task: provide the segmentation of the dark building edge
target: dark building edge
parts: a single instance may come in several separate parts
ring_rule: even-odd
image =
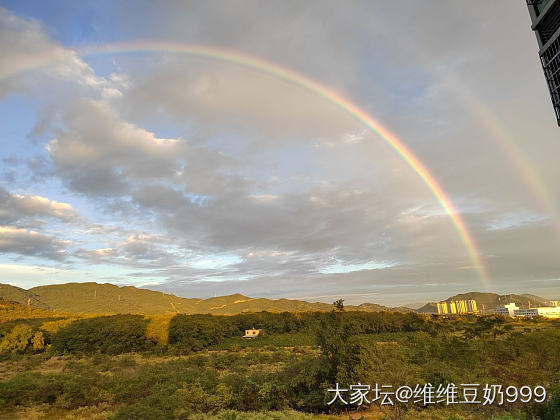
[[[560,0],[526,0],[532,23],[532,28],[536,35],[539,48],[539,55],[548,87],[554,109],[558,125],[560,126]]]

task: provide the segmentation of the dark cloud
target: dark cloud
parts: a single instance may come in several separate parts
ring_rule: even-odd
[[[0,253],[7,253],[26,256],[40,257],[55,260],[64,260],[66,257],[66,243],[55,238],[30,230],[17,228],[6,226],[0,226]]]

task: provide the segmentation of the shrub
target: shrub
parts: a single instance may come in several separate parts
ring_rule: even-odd
[[[4,337],[0,345],[0,351],[10,351],[14,353],[22,353],[26,350],[29,345],[32,338],[32,328],[25,324],[18,324],[7,334]]]
[[[128,352],[149,350],[154,345],[146,337],[145,333],[148,320],[141,316],[133,315],[114,315],[78,320],[59,330],[52,340],[52,348],[54,352],[65,353],[106,353],[112,355]]]

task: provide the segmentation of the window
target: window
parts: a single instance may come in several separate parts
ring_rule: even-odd
[[[539,2],[538,0],[536,5],[537,11],[537,15],[541,15],[540,14],[545,8],[550,1],[551,0],[540,0]]]

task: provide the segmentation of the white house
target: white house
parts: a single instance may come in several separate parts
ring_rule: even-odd
[[[253,329],[255,328],[251,329],[245,330],[245,336],[244,334],[243,338],[255,338],[259,336],[262,336],[264,332],[264,330],[260,329]]]

